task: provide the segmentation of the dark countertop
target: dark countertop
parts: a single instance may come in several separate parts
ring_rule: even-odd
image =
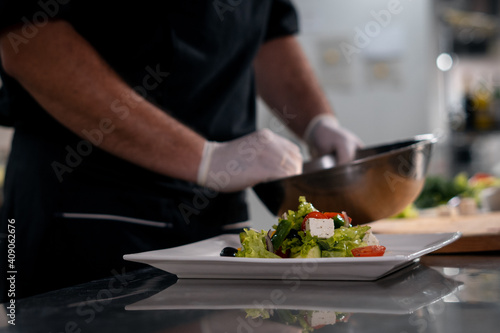
[[[421,261],[376,281],[355,281],[213,280],[177,280],[176,276],[154,268],[149,268],[128,273],[124,272],[109,278],[16,301],[15,326],[8,324],[6,304],[1,308],[0,332],[45,332],[49,333],[72,332],[198,332],[202,333],[221,332],[303,332],[298,323],[283,324],[288,320],[309,315],[334,316],[345,321],[318,328],[313,332],[395,332],[399,333],[422,332],[496,332],[500,326],[500,252],[462,255],[429,255],[422,257]],[[269,319],[247,317],[247,313],[269,313]]]

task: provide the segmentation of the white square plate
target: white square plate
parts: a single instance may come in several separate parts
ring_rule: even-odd
[[[220,252],[225,247],[240,248],[239,236],[235,234],[222,235],[195,243],[173,248],[125,255],[124,260],[144,263],[176,275],[180,278],[215,279],[257,279],[310,280],[375,280],[411,264],[422,256],[445,246],[458,239],[462,233],[454,233],[401,235],[387,234],[377,234],[380,244],[386,246],[386,254],[380,257],[320,258],[316,259],[306,258],[281,259],[221,257]]]

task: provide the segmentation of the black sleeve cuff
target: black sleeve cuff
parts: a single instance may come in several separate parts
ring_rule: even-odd
[[[288,35],[292,35],[298,33],[299,29],[298,19],[298,15],[296,10],[292,3],[288,0],[274,0],[272,6],[270,14],[266,33],[265,38],[266,41],[276,38]]]

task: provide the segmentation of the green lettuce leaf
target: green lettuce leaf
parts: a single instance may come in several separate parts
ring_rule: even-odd
[[[311,203],[307,202],[305,196],[299,196],[299,205],[297,211],[288,210],[287,215],[287,220],[292,223],[292,229],[301,230],[303,220],[306,215],[312,212],[317,210]],[[274,229],[278,228],[275,224]],[[279,223],[280,221],[283,219],[279,219]]]
[[[356,226],[351,228],[342,227],[334,230],[334,235],[327,239],[318,239],[317,243],[322,250],[322,257],[352,257],[351,250],[358,247],[368,246],[362,240],[371,226]]]
[[[248,318],[257,319],[257,318],[268,319],[271,317],[271,309],[247,309],[245,310],[246,314],[247,319]]]
[[[253,229],[246,229],[240,234],[240,238],[242,246],[241,250],[237,252],[236,256],[239,257],[262,258],[280,258],[279,256],[267,250],[265,238],[268,232],[261,230],[260,232]]]
[[[290,257],[308,257],[310,250],[318,245],[318,237],[314,236],[311,236],[310,232],[299,231],[298,234],[300,238],[285,239],[282,244],[281,248],[282,252],[287,252],[285,251],[290,250]]]
[[[311,249],[317,246],[318,237],[316,236],[311,236],[310,231],[305,231],[307,232],[299,232],[299,236],[300,236],[302,241],[302,245],[299,247],[292,248],[290,253],[292,258],[293,257],[308,257],[308,255]]]
[[[290,250],[292,253],[292,248],[293,250],[294,248],[293,253],[296,253],[300,251],[299,247],[300,248],[302,244],[302,242],[301,238],[288,238],[283,241],[281,246],[281,250],[284,254],[287,250]]]

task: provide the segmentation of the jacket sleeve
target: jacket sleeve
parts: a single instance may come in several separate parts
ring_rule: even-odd
[[[8,27],[17,25],[21,27],[22,34],[18,36],[12,36],[15,42],[27,41],[34,36],[40,27],[46,24],[48,20],[61,18],[65,18],[71,2],[70,0],[0,0],[0,33]]]
[[[292,35],[298,33],[299,29],[298,15],[296,10],[294,6],[290,0],[274,0],[271,9],[265,37],[265,41],[288,35]]]

